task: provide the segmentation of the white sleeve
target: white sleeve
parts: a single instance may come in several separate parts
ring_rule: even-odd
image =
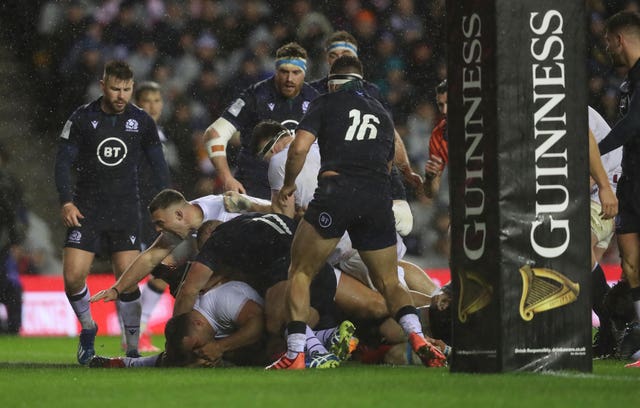
[[[236,322],[239,315],[247,301],[251,300],[263,306],[263,301],[256,291],[245,283],[234,281],[226,284],[221,287],[221,291],[215,300],[214,309],[214,319],[219,325],[216,331],[218,336],[225,336],[234,332],[237,327]]]
[[[277,154],[273,155],[269,163],[268,174],[268,178],[270,186],[272,191],[279,191],[283,187],[285,172],[285,167],[288,149],[285,149]]]

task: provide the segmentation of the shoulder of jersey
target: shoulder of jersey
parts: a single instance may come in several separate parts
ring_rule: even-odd
[[[303,93],[307,93],[311,96],[315,96],[316,97],[320,95],[320,93],[317,89],[317,88],[308,83],[305,82],[303,85]]]

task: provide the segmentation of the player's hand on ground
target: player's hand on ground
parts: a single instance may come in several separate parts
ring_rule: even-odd
[[[73,202],[68,202],[63,205],[61,209],[62,219],[65,226],[69,228],[72,227],[80,227],[81,225],[80,220],[85,218]]]
[[[441,157],[435,156],[431,156],[425,165],[425,175],[429,178],[433,179],[437,176],[440,176],[444,168],[444,163]]]
[[[105,302],[113,301],[118,299],[118,293],[112,286],[111,288],[104,290],[102,290],[97,293],[90,298],[90,302],[97,302],[101,300]]]
[[[223,185],[224,191],[234,191],[239,193],[246,194],[246,191],[243,185],[238,180],[231,176],[227,179],[223,181]]]
[[[602,209],[600,215],[602,219],[610,219],[616,216],[618,212],[618,201],[615,194],[611,188],[607,188],[603,189],[599,189],[599,196],[601,203],[601,207]]]
[[[224,193],[223,200],[226,211],[231,212],[239,213],[248,211],[251,207],[251,201],[247,198],[236,191],[228,191]]]

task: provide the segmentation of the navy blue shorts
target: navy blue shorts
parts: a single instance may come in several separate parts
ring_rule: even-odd
[[[81,227],[73,227],[67,229],[64,247],[76,248],[88,251],[93,253],[108,254],[116,252],[135,250],[140,250],[139,225],[139,218],[138,209],[136,206],[135,210],[125,215],[121,210],[117,216],[109,215],[113,212],[106,210],[99,211],[94,211],[84,208],[79,208],[80,212],[86,217],[84,219],[80,219]]]
[[[640,233],[640,210],[638,207],[640,195],[636,194],[639,189],[634,186],[634,183],[623,177],[619,181],[616,192],[619,203],[619,212],[615,219],[615,229],[617,234],[636,233]]]
[[[318,186],[304,216],[305,220],[315,227],[319,234],[325,239],[341,237],[345,231],[349,232],[353,247],[360,250],[376,250],[386,248],[396,244],[395,218],[392,209],[391,188],[388,182],[373,182],[369,180],[338,175],[339,176],[319,177]]]

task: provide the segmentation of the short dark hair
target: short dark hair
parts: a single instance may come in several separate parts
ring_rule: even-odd
[[[447,92],[448,85],[447,83],[447,79],[445,79],[437,85],[435,89],[436,90],[436,94],[443,94]]]
[[[185,197],[181,193],[176,190],[172,189],[164,189],[157,194],[151,201],[148,207],[149,213],[152,213],[156,211],[161,209],[165,209],[175,204],[185,203],[186,201]]]
[[[620,11],[612,16],[606,21],[605,28],[606,32],[611,33],[618,33],[621,31],[625,31],[629,30],[633,32],[634,35],[640,37],[640,13],[632,11]]]
[[[132,70],[128,63],[124,61],[120,60],[113,60],[108,62],[107,62],[104,68],[104,72],[103,77],[105,78],[109,77],[113,77],[120,80],[131,80],[134,75]]]
[[[307,53],[305,49],[299,44],[295,42],[291,42],[284,45],[277,49],[276,54],[276,59],[280,58],[291,57],[298,58],[307,59]]]
[[[278,122],[270,119],[268,119],[260,122],[253,128],[251,136],[250,145],[251,151],[255,156],[260,152],[262,143],[269,140],[273,139],[276,135],[282,131],[287,131],[287,128]]]
[[[189,363],[193,358],[192,350],[185,350],[183,346],[183,340],[188,334],[190,323],[190,317],[188,312],[174,316],[168,320],[165,326],[165,351],[166,355],[165,362],[167,366],[183,366]]]
[[[157,82],[153,81],[144,81],[136,86],[135,97],[135,101],[139,101],[142,96],[145,92],[161,92],[161,87]]]
[[[361,61],[356,57],[343,55],[336,59],[331,66],[330,70],[330,74],[357,74],[361,76],[363,75],[363,69]]]
[[[325,47],[328,48],[332,43],[337,42],[346,42],[354,45],[358,48],[358,43],[356,39],[353,35],[346,31],[345,30],[336,31],[331,34],[325,43]]]

